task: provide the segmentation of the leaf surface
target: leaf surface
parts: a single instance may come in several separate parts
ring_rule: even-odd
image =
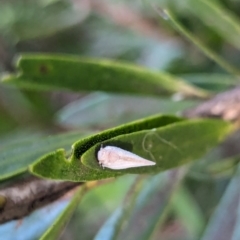
[[[34,55],[26,54],[17,59],[17,69],[19,72],[15,75],[9,75],[3,78],[3,83],[13,84],[19,87],[23,87],[28,89],[51,90],[59,89],[77,91],[102,91],[124,93],[128,93],[158,95],[171,95],[175,93],[179,93],[186,96],[204,98],[208,96],[207,92],[197,88],[170,74],[162,72],[155,72],[133,64],[107,60],[97,60],[64,55]]]
[[[230,124],[219,120],[195,120],[187,121],[171,116],[165,116],[158,115],[140,120],[111,129],[105,131],[81,140],[73,144],[73,150],[72,155],[67,159],[63,149],[59,149],[44,156],[35,163],[31,165],[30,170],[32,173],[41,177],[74,181],[88,181],[118,176],[127,173],[150,173],[162,171],[185,164],[197,159],[220,141],[230,132],[232,128]],[[103,169],[99,164],[96,155],[101,146],[110,145],[119,147],[132,152],[142,157],[155,161],[158,165],[145,167],[117,170]]]

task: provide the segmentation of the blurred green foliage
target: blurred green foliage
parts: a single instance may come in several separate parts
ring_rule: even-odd
[[[102,59],[122,60],[143,66],[153,71],[164,71],[182,79],[204,90],[214,93],[221,92],[237,85],[239,76],[231,75],[223,68],[203,54],[201,50],[178,33],[170,21],[165,18],[164,13],[161,18],[156,10],[167,8],[174,12],[176,19],[205,46],[215,52],[219,58],[223,59],[232,66],[239,68],[240,0],[187,0],[180,1],[170,0],[139,1],[81,0],[1,0],[0,5],[0,75],[15,71],[13,62],[16,56],[23,52],[32,53],[58,53]],[[126,175],[90,191],[83,197],[80,204],[76,204],[79,196],[75,196],[72,201],[68,199],[61,200],[38,211],[23,219],[21,226],[15,221],[0,225],[0,236],[5,239],[26,240],[39,239],[46,232],[51,235],[51,226],[56,219],[66,221],[65,217],[72,213],[71,206],[78,207],[60,239],[102,239],[122,239],[140,239],[139,234],[146,239],[185,240],[213,240],[240,239],[239,222],[239,205],[240,191],[238,181],[238,157],[233,149],[238,142],[237,136],[230,147],[222,144],[192,165],[151,176]],[[11,171],[22,172],[18,167],[21,162],[15,154],[28,148],[28,143],[32,143],[31,148],[40,150],[33,156],[22,157],[26,162],[25,171],[29,161],[35,161],[37,157],[50,151],[44,139],[54,140],[70,134],[73,139],[55,146],[70,149],[71,143],[78,139],[72,131],[85,133],[102,130],[157,113],[178,114],[185,109],[196,106],[201,100],[185,99],[176,102],[177,96],[139,96],[135,95],[60,91],[55,89],[48,92],[10,87],[0,82],[0,156],[6,154],[11,157],[12,163],[7,165],[6,170],[0,163],[2,176],[8,173],[7,166]],[[227,173],[225,167],[221,175],[221,166],[229,166]],[[42,142],[38,149],[38,141]]]

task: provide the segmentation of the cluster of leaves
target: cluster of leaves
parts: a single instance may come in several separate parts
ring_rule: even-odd
[[[156,40],[152,35],[139,37],[140,32],[131,34],[124,24],[116,30],[116,25],[112,26],[114,18],[107,21],[101,7],[92,1],[95,8],[90,10],[90,5],[80,5],[86,10],[81,12],[75,2],[59,0],[41,0],[34,7],[30,1],[21,0],[16,8],[15,1],[3,2],[0,11],[4,12],[0,27],[3,43],[7,38],[10,51],[34,50],[34,44],[39,45],[41,51],[52,51],[70,53],[74,52],[85,56],[80,58],[75,56],[55,54],[23,54],[17,60],[14,73],[3,76],[0,87],[0,144],[0,179],[4,188],[5,181],[14,182],[16,176],[23,174],[32,174],[42,178],[82,182],[118,177],[115,181],[92,190],[84,197],[86,183],[76,191],[71,199],[64,199],[50,206],[56,211],[43,209],[23,220],[24,224],[14,233],[10,230],[14,223],[6,223],[0,227],[0,234],[4,238],[27,239],[39,238],[44,239],[55,239],[71,216],[75,212],[67,233],[78,236],[80,228],[82,234],[81,239],[92,239],[94,234],[96,239],[147,239],[168,239],[171,225],[176,224],[178,228],[175,239],[179,239],[180,231],[183,239],[220,239],[222,231],[221,226],[225,223],[229,239],[238,239],[239,233],[237,226],[238,218],[233,216],[239,196],[239,188],[235,176],[226,174],[227,178],[216,179],[216,166],[221,169],[222,148],[218,147],[208,155],[205,154],[234,130],[232,124],[219,120],[200,119],[192,120],[176,117],[176,112],[194,105],[196,101],[207,99],[216,92],[225,90],[237,84],[239,72],[230,62],[237,62],[238,55],[231,54],[234,48],[239,48],[240,22],[234,14],[226,8],[239,5],[237,1],[228,6],[218,1],[210,2],[206,0],[157,1],[150,6],[147,1],[140,7],[136,2],[128,3],[114,4],[106,0],[102,2],[106,9],[131,9],[130,14],[144,16],[149,25],[149,16],[159,21],[159,14],[167,19],[158,30],[169,36],[171,31],[175,28],[201,50],[193,57],[194,47],[187,52],[182,52],[182,44],[171,43],[168,52],[164,52],[167,42]],[[156,166],[119,170],[102,169],[97,160],[96,153],[102,145],[112,145],[120,147],[156,162]],[[81,92],[80,99],[74,101],[68,100],[72,94],[64,93],[67,99],[62,106],[51,100],[57,91],[70,91]],[[100,59],[106,57],[144,63],[149,69],[125,62]],[[224,208],[230,211],[226,220],[233,219],[236,225],[234,229],[223,221]],[[36,223],[32,219],[43,218],[45,211],[51,211],[46,222]],[[223,198],[213,215],[208,214],[212,207],[217,205],[219,196]],[[202,158],[202,161],[180,168],[175,168]],[[5,70],[9,64],[7,59],[1,63],[1,68]],[[83,96],[87,91],[101,91],[110,93],[94,93]],[[66,128],[67,133],[49,134]],[[84,34],[80,40],[77,34],[80,30]],[[224,162],[237,163],[235,158]],[[165,56],[165,66],[159,63]],[[102,57],[99,59],[89,57],[93,55]],[[188,99],[176,102],[172,99]],[[28,234],[20,232],[29,229]],[[31,23],[32,16],[37,16]],[[224,47],[231,50],[224,52]],[[223,69],[229,74],[222,74]],[[211,193],[210,201],[206,198]],[[156,67],[158,71],[149,70]],[[98,131],[104,127],[108,130]],[[141,175],[124,175],[129,173]],[[220,194],[216,189],[221,187]],[[161,59],[156,53],[161,53]],[[213,61],[208,60],[202,53]],[[107,44],[116,44],[111,47]],[[117,23],[121,26],[121,20]]]

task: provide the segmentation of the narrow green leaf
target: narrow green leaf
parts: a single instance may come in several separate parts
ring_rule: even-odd
[[[237,212],[237,216],[236,221],[233,232],[231,240],[239,240],[240,238],[240,207],[238,203]],[[240,200],[240,195],[239,198]],[[239,201],[238,202],[239,204]]]
[[[29,140],[29,141],[26,140],[18,143],[5,145],[4,147],[0,148],[0,180],[4,180],[13,176],[27,171],[28,166],[41,156],[47,152],[53,151],[58,148],[65,148],[69,151],[72,143],[80,138],[89,134],[90,133],[76,132],[72,132],[74,133],[60,134],[55,136],[43,137]]]
[[[235,76],[227,74],[211,73],[189,73],[191,74],[187,74],[181,75],[182,78],[191,83],[204,89],[214,92],[219,92],[226,91],[226,89],[228,89],[236,87],[238,84],[237,85],[238,80]]]
[[[182,222],[183,222],[187,229],[191,237],[191,239],[199,239],[200,234],[203,230],[205,225],[205,220],[203,214],[200,209],[196,201],[189,191],[188,190],[188,189],[183,186],[182,186],[174,193],[174,197],[172,199],[172,207],[175,213],[180,220]]]
[[[108,240],[119,239],[119,236],[124,230],[126,224],[124,223],[128,222],[129,224],[129,218],[131,215],[136,205],[136,202],[138,197],[141,192],[147,177],[148,176],[142,176],[136,178],[134,183],[131,186],[125,198],[123,203],[116,209],[110,217],[103,225],[94,238],[94,240],[99,240],[103,239]]]
[[[167,116],[157,115],[151,117],[140,120],[117,127],[92,136],[88,138],[81,140],[77,142],[72,145],[73,152],[70,158],[66,160],[65,154],[63,149],[60,149],[45,156],[40,159],[30,167],[30,171],[35,174],[41,177],[74,181],[88,181],[121,175],[117,172],[109,172],[109,173],[88,168],[81,163],[80,159],[83,153],[95,144],[116,136],[136,131],[140,131],[144,129],[151,129],[155,127],[163,126],[183,120],[174,116]]]
[[[149,177],[138,196],[136,204],[132,210],[131,208],[131,214],[124,229],[120,232],[119,239],[136,239],[141,240],[150,239],[153,234],[156,227],[158,224],[158,229],[164,222],[164,221],[168,215],[169,205],[172,194],[177,188],[185,174],[185,170],[183,168],[165,172],[164,173]]]
[[[174,26],[176,30],[184,36],[195,45],[208,57],[214,61],[225,70],[231,74],[239,76],[240,74],[240,72],[238,68],[233,66],[230,64],[223,58],[211,49],[201,41],[193,34],[184,27],[176,18],[173,13],[169,10],[165,10],[164,13],[169,21],[171,21],[172,25]]]
[[[239,177],[240,169],[238,165],[237,175],[232,178],[225,191],[218,206],[214,212],[202,237],[201,240],[214,240],[212,239],[223,240],[230,239],[235,240],[240,238],[233,238],[235,233],[237,237],[237,231],[239,227],[237,213],[237,209],[239,209],[240,195],[240,190]]]
[[[212,28],[221,35],[223,39],[224,39],[235,46],[236,48],[240,49],[240,41],[239,43],[240,35],[240,21],[239,17],[225,7],[219,2],[221,1],[198,0],[186,0],[186,3],[187,9],[193,13],[199,18],[207,25]]]
[[[123,207],[118,207],[113,213],[107,220],[99,230],[94,238],[94,240],[103,240],[101,239],[109,240],[113,240],[113,238],[116,226],[117,225],[119,220],[122,216],[123,209],[121,208]]]
[[[185,170],[184,168],[171,171],[167,171],[163,173],[152,176],[145,177],[144,182],[141,187],[136,194],[138,195],[133,197],[137,199],[132,199],[127,195],[126,200],[109,218],[103,225],[93,240],[100,240],[104,238],[105,240],[120,239],[136,239],[141,240],[150,239],[154,231],[156,224],[159,225],[163,223],[168,211],[168,206],[173,192],[174,192],[181,181],[185,174]],[[121,222],[125,222],[122,227],[120,232],[116,235],[116,229]],[[131,201],[135,202],[133,206],[129,203]]]
[[[52,90],[57,88],[61,89],[77,91],[104,91],[124,93],[149,94],[158,96],[162,94],[166,95],[170,95],[175,93],[179,93],[186,96],[205,98],[209,95],[204,91],[184,82],[184,81],[167,73],[159,72],[154,72],[144,68],[128,63],[124,63],[107,60],[95,60],[63,55],[30,55],[26,54],[21,56],[17,62],[17,69],[19,72],[15,75],[6,76],[3,80],[4,83],[13,84],[19,87],[24,87],[30,89]]]
[[[228,123],[217,120],[207,120],[181,121],[175,117],[157,115],[152,117],[117,127],[79,141],[73,144],[73,155],[68,159],[65,158],[64,150],[60,149],[45,156],[31,166],[30,169],[32,173],[42,177],[57,179],[76,181],[84,181],[112,177],[128,173],[149,173],[163,171],[192,161],[204,154],[210,148],[214,146],[227,134],[232,130],[232,126]],[[131,151],[145,158],[155,161],[158,165],[154,166],[128,169],[124,170],[116,170],[104,169],[100,166],[96,157],[96,152],[100,149],[101,145],[113,145]]]
[[[11,34],[11,38],[8,39],[17,41],[46,36],[54,34],[59,31],[63,30],[72,26],[80,22],[85,19],[89,11],[74,8],[69,2],[61,1],[57,1],[54,3],[46,5],[39,1],[35,2],[31,2],[22,1],[12,2],[10,1],[4,2],[0,1],[0,30],[4,33]]]
[[[61,125],[72,128],[77,128],[82,127],[88,129],[92,127],[102,129],[113,127],[118,125],[161,112],[163,114],[172,114],[194,106],[198,101],[187,100],[179,101],[173,101],[170,99],[165,99],[149,96],[140,96],[111,94],[95,92],[87,95],[88,96],[72,102],[59,111],[57,115],[57,120]]]
[[[167,126],[153,129],[140,131],[115,137],[97,144],[88,150],[82,155],[81,160],[84,165],[90,168],[105,172],[134,173],[149,173],[155,171],[162,171],[188,163],[200,157],[221,140],[230,129],[230,125],[226,122],[213,120],[192,120],[190,121],[186,121],[174,123]],[[101,146],[116,146],[132,152],[146,159],[156,162],[156,166],[151,166],[140,168],[133,168],[119,171],[107,169],[102,169],[96,158],[96,154]]]
[[[214,163],[208,166],[207,171],[210,174],[215,177],[228,177],[233,176],[240,161],[240,156],[238,155],[225,159],[221,159],[223,160]]]
[[[99,229],[99,223],[103,223],[111,214],[122,202],[127,192],[135,180],[139,176],[131,175],[125,175],[125,176],[114,179],[114,181],[109,181],[102,185],[101,184],[87,192],[79,205],[74,213],[74,217],[72,218],[67,226],[66,232],[71,232],[72,236],[72,239],[79,239],[79,233],[81,233],[81,239],[93,239],[95,235]]]
[[[233,177],[236,171],[237,165],[239,164],[240,160],[240,155],[235,155],[231,157],[227,158],[220,159],[219,156],[221,149],[221,147],[220,147],[213,149],[216,151],[211,151],[210,155],[205,156],[200,162],[193,165],[188,172],[188,176],[197,180],[204,181],[211,181],[214,179],[228,179]]]
[[[50,240],[57,239],[70,219],[71,216],[78,205],[80,200],[83,196],[85,192],[85,188],[83,187],[79,187],[79,189],[77,190],[68,206],[66,208],[54,222],[53,222],[51,227],[47,229],[47,231],[41,236],[40,240]]]
[[[146,176],[139,176],[141,177],[137,177],[134,183],[131,187],[125,198],[124,204],[120,207],[120,211],[121,213],[119,217],[115,223],[113,227],[112,237],[111,235],[110,239],[115,239],[119,238],[119,235],[122,231],[124,227],[126,222],[128,222],[130,216],[132,211],[133,210],[136,203],[136,201],[140,192],[141,192],[143,185],[146,179]]]

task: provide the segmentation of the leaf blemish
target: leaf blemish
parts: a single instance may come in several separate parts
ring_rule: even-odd
[[[47,74],[49,72],[49,68],[45,65],[41,65],[39,68],[40,73],[43,74]]]

